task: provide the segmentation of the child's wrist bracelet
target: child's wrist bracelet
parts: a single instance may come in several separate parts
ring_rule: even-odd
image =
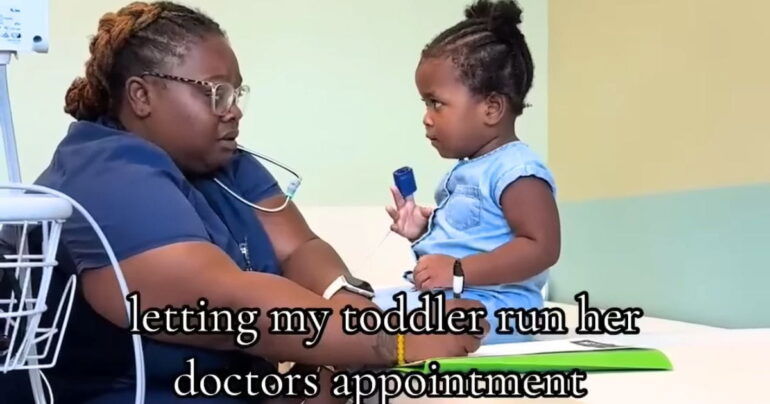
[[[405,364],[405,336],[402,334],[397,334],[397,348],[396,346],[397,352],[397,366],[401,366]]]

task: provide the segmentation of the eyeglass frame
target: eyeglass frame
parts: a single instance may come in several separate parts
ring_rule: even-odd
[[[219,83],[210,81],[194,79],[152,71],[146,71],[139,76],[149,76],[176,81],[188,84],[192,84],[207,87],[211,90],[210,98],[212,111],[217,115],[222,116],[232,109],[233,105],[236,105],[238,100],[240,100],[244,93],[250,93],[250,87],[247,85],[242,85],[236,88],[229,83]],[[217,112],[216,107],[216,90],[223,85],[228,85],[233,87],[233,95],[229,102],[229,106],[221,113]]]

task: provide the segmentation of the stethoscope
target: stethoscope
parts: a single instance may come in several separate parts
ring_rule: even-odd
[[[239,201],[255,209],[265,212],[271,213],[278,212],[286,208],[291,200],[293,199],[301,183],[302,179],[296,172],[287,166],[269,157],[254,151],[252,151],[238,144],[237,149],[246,153],[254,157],[259,158],[285,170],[297,178],[290,182],[285,193],[286,199],[280,207],[274,208],[268,208],[257,205],[246,200],[222,183],[218,178],[213,178],[216,183]]]

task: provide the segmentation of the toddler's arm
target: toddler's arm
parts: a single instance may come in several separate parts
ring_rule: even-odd
[[[500,200],[505,217],[515,236],[513,240],[489,252],[468,256],[462,260],[467,284],[486,285],[519,282],[536,275],[552,266],[558,261],[561,244],[559,215],[554,196],[548,184],[544,181],[535,177],[523,177],[509,184],[502,194]]]

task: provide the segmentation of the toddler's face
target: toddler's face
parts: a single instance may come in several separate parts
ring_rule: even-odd
[[[486,131],[483,122],[485,107],[483,98],[474,96],[466,86],[461,82],[456,69],[450,59],[443,58],[429,58],[421,60],[416,70],[415,76],[417,88],[426,106],[426,110],[423,121],[426,131],[426,136],[442,157],[458,159],[471,156],[483,146],[488,140],[485,135]]]

